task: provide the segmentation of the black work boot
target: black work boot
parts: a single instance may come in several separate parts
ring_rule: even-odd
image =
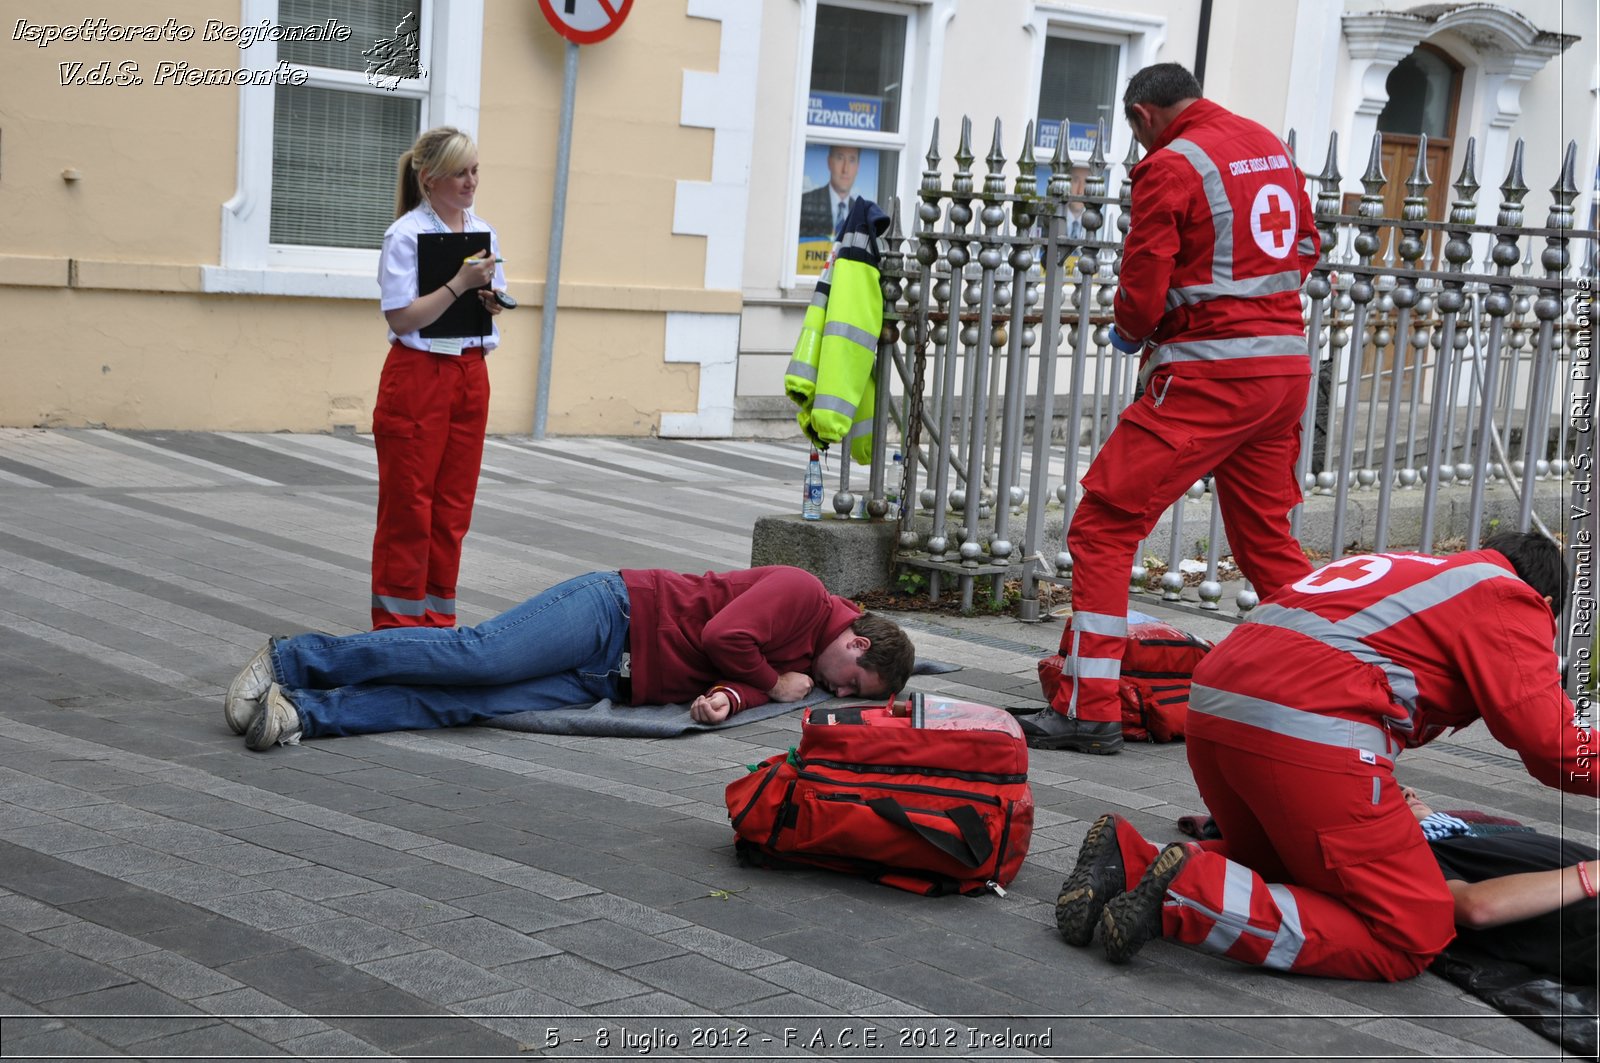
[[[1125,870],[1116,829],[1118,817],[1105,813],[1092,824],[1085,836],[1073,871],[1063,884],[1055,908],[1056,924],[1061,935],[1068,944],[1079,947],[1090,945],[1094,930],[1108,901],[1126,890]]]
[[[1036,713],[1016,717],[1029,747],[1040,749],[1067,749],[1098,754],[1115,754],[1124,746],[1120,721],[1091,721],[1064,716],[1049,707]]]
[[[1169,886],[1189,857],[1189,849],[1181,844],[1173,844],[1164,849],[1150,865],[1134,888],[1108,902],[1101,916],[1102,941],[1107,959],[1114,963],[1127,963],[1148,940],[1162,936],[1162,908]]]

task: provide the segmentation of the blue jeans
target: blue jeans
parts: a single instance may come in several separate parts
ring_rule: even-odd
[[[273,640],[271,652],[274,675],[299,710],[305,738],[455,726],[515,712],[587,705],[604,698],[622,702],[619,668],[629,637],[629,596],[619,573],[590,573],[559,584],[497,617],[471,628],[390,628],[343,636],[308,634]]]

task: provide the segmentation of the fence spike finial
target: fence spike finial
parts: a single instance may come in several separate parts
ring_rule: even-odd
[[[1002,123],[1000,118],[996,116],[991,148],[986,160],[987,171],[984,183],[984,194],[989,197],[1005,193],[1005,179],[1004,172],[1006,161],[1002,149]]]
[[[1131,205],[1132,171],[1140,161],[1139,146],[1136,140],[1130,138],[1129,149],[1121,164],[1125,173],[1118,191],[1118,203],[1119,209],[1115,224],[1119,233],[1124,239],[1131,225]]]
[[[1376,220],[1382,218],[1384,211],[1384,190],[1388,182],[1382,168],[1382,133],[1374,134],[1367,168],[1360,179],[1363,189],[1356,212],[1363,218]],[[1362,252],[1358,246],[1358,254],[1363,254],[1363,261],[1369,261],[1371,255],[1379,250],[1380,243],[1375,238],[1369,250]],[[1358,244],[1363,236],[1371,235],[1363,231],[1357,238]]]
[[[1132,169],[1137,165],[1141,157],[1139,144],[1134,140],[1130,139],[1129,148],[1121,163],[1125,174],[1130,174]]]
[[[1523,214],[1522,200],[1528,190],[1522,175],[1524,151],[1524,141],[1519,137],[1514,144],[1509,170],[1500,187],[1502,198],[1497,215],[1495,242],[1490,248],[1488,258],[1501,278],[1508,278],[1512,269],[1523,259],[1519,240]],[[1492,284],[1490,296],[1485,300],[1484,308],[1491,316],[1504,317],[1511,312],[1510,288]]]
[[[1387,182],[1382,166],[1382,133],[1375,133],[1372,141],[1367,168],[1360,180],[1369,195],[1376,195],[1380,196]]]
[[[1480,186],[1475,174],[1476,160],[1476,146],[1475,137],[1469,137],[1466,146],[1462,168],[1454,186],[1460,200],[1467,201],[1475,203],[1476,195]]]
[[[1424,132],[1419,139],[1418,152],[1411,176],[1407,181],[1407,188],[1413,197],[1424,196],[1433,183],[1427,169],[1427,136]]]
[[[1018,175],[1015,185],[1015,192],[1019,195],[1033,196],[1037,194],[1037,164],[1034,152],[1034,122],[1031,118],[1026,124],[1023,144],[1018,161]]]
[[[1476,156],[1475,138],[1469,137],[1465,147],[1463,166],[1460,175],[1454,185],[1457,195],[1451,206],[1449,220],[1453,226],[1469,226],[1475,224],[1477,213],[1476,197],[1479,187],[1475,174]],[[1455,232],[1444,246],[1444,257],[1457,268],[1470,259],[1470,234]]]
[[[1106,127],[1104,118],[1097,119],[1097,132],[1088,162],[1091,172],[1102,173],[1108,169],[1104,151],[1104,146],[1106,138]]]
[[[922,172],[922,178],[919,190],[919,197],[928,203],[935,201],[942,191],[942,177],[940,171],[941,158],[938,151],[939,119],[935,116],[928,152],[925,158],[925,168]],[[931,219],[919,210],[919,224]]]
[[[1557,201],[1568,205],[1580,193],[1576,182],[1576,158],[1577,146],[1575,140],[1569,140],[1564,155],[1562,167],[1556,183],[1550,190],[1552,197]]]
[[[1428,218],[1428,192],[1432,183],[1427,171],[1427,138],[1424,133],[1419,139],[1416,159],[1410,176],[1405,183],[1407,193],[1402,202],[1402,225],[1399,239],[1391,246],[1391,254],[1397,256],[1408,268],[1412,268],[1426,253],[1425,231],[1415,226]],[[1401,277],[1395,291],[1398,306],[1415,305],[1416,278]],[[1409,302],[1400,302],[1405,297]]]
[[[1284,142],[1288,150],[1288,154],[1291,162],[1297,162],[1296,154],[1297,140],[1296,131],[1292,126],[1287,132]]]
[[[1472,252],[1470,231],[1465,228],[1475,224],[1477,212],[1475,197],[1479,186],[1473,173],[1475,162],[1475,140],[1470,137],[1466,145],[1464,162],[1461,174],[1454,186],[1458,198],[1452,203],[1449,218],[1452,228],[1442,248],[1443,257],[1451,270],[1461,270],[1470,260]],[[1461,283],[1446,280],[1446,287],[1456,293],[1440,304],[1441,309],[1459,310],[1463,304],[1459,294]]]
[[[1519,137],[1515,143],[1511,163],[1506,177],[1500,187],[1503,197],[1508,203],[1519,204],[1529,190],[1523,179],[1523,167],[1525,146],[1523,139]]]
[[[1546,247],[1541,256],[1541,263],[1550,277],[1559,277],[1565,273],[1570,261],[1567,245],[1569,240],[1560,232],[1572,228],[1574,220],[1573,202],[1579,192],[1575,183],[1576,143],[1569,140],[1564,156],[1561,173],[1550,191],[1552,198],[1545,226],[1554,232],[1546,238]],[[1548,293],[1535,303],[1535,311],[1541,320],[1552,320],[1560,314],[1560,300],[1543,301],[1550,298]]]
[[[1323,170],[1317,176],[1318,181],[1331,182],[1335,187],[1343,179],[1338,164],[1338,132],[1333,130],[1330,134],[1328,149]]]
[[[1314,177],[1319,187],[1314,207],[1322,240],[1322,257],[1325,262],[1335,262],[1340,238],[1340,231],[1337,224],[1327,219],[1340,213],[1342,208],[1341,176],[1337,161],[1338,137],[1336,130],[1330,134],[1327,156],[1322,171]]]
[[[1523,199],[1529,190],[1523,179],[1524,141],[1519,137],[1514,144],[1511,162],[1505,179],[1500,186],[1502,198],[1497,217],[1497,226],[1508,229],[1520,228],[1523,222]],[[1511,257],[1505,265],[1514,265],[1518,259],[1500,248],[1504,245],[1517,246],[1515,238],[1500,233],[1494,253],[1502,258]],[[1501,264],[1500,258],[1495,258],[1496,264]]]
[[[1068,144],[1067,123],[1063,120],[1060,125],[1053,154],[1049,164],[1051,173],[1046,194],[1057,199],[1065,199],[1070,191],[1070,176],[1073,165]]]
[[[975,157],[971,149],[971,122],[970,117],[963,115],[958,145],[954,157],[957,167],[952,183],[952,192],[960,197],[970,196],[973,190],[972,163]]]
[[[1050,164],[1053,173],[1069,172],[1073,164],[1068,143],[1068,123],[1062,119],[1058,131],[1055,148]]]

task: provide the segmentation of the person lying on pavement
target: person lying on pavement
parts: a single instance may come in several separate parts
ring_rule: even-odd
[[[627,705],[689,704],[694,722],[717,725],[739,711],[766,703],[802,701],[818,686],[836,696],[884,697],[901,689],[914,666],[914,647],[899,626],[827,591],[815,576],[796,567],[772,566],[695,576],[662,570],[596,571],[558,584],[494,618],[468,628],[389,628],[347,635],[307,634],[269,639],[234,679],[224,699],[226,724],[257,752],[309,738],[455,726],[518,712],[588,705],[604,699]]]

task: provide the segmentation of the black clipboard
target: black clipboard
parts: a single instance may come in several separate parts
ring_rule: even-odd
[[[490,254],[490,232],[445,233],[422,233],[418,235],[418,297],[424,296],[442,287],[454,277],[466,258]],[[475,338],[492,335],[492,317],[476,293],[476,288],[461,293],[439,318],[418,331],[423,338]]]

